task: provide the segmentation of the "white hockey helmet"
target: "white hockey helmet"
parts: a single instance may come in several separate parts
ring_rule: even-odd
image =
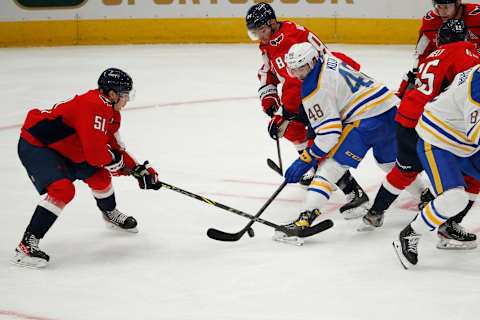
[[[285,62],[287,65],[287,70],[292,77],[293,75],[293,71],[303,66],[308,64],[312,70],[314,66],[319,57],[319,53],[313,46],[313,45],[308,42],[304,42],[302,43],[295,44],[291,46],[288,52],[285,56]]]

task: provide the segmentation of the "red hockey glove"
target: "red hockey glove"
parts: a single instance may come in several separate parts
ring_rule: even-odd
[[[281,115],[275,114],[271,119],[268,125],[268,131],[271,138],[276,140],[282,137],[283,137],[284,134],[290,122],[291,121],[289,121],[285,119]]]
[[[148,161],[146,161],[142,164],[136,165],[133,169],[133,175],[138,181],[140,189],[150,189],[157,190],[161,188],[161,184],[158,179],[158,175],[156,171],[150,166]]]
[[[268,84],[260,88],[258,92],[259,92],[259,97],[261,101],[262,107],[265,113],[271,117],[273,116],[275,112],[279,109],[280,105],[280,98],[279,98],[276,86],[272,84]]]
[[[412,69],[413,70],[408,71],[406,75],[403,78],[399,88],[395,94],[401,99],[402,99],[407,89],[411,89],[415,88],[415,81],[418,71],[417,67]]]

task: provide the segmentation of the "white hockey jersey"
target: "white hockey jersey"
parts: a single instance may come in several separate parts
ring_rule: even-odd
[[[302,86],[302,102],[309,121],[316,134],[313,151],[315,156],[320,157],[329,152],[338,142],[344,125],[359,120],[376,116],[385,112],[398,105],[400,101],[395,94],[382,84],[362,73],[353,69],[343,62],[331,55],[325,54],[319,61],[304,80]],[[319,153],[317,148],[321,149]]]
[[[423,113],[416,127],[416,131],[423,140],[437,147],[447,150],[460,157],[469,157],[479,149],[480,109],[480,64],[457,75],[448,89],[443,93],[426,105]]]

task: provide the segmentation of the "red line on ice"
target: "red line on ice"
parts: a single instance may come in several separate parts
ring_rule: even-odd
[[[10,311],[4,310],[0,310],[0,315],[14,316],[14,317],[23,319],[34,320],[54,320],[50,318],[49,318],[33,316],[28,315]]]
[[[218,98],[210,99],[196,100],[188,101],[172,102],[168,103],[151,105],[143,106],[134,106],[126,108],[122,111],[131,111],[147,109],[166,107],[170,106],[187,105],[197,104],[212,103],[230,101],[237,101],[254,99],[258,99],[258,97],[250,96],[248,97],[236,97]],[[0,127],[0,131],[8,130],[9,129],[20,128],[22,124],[16,124]]]

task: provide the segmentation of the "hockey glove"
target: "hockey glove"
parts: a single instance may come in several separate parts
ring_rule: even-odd
[[[133,175],[137,180],[141,189],[150,189],[157,190],[161,188],[161,184],[158,179],[158,175],[156,171],[151,167],[148,161],[146,161],[142,164],[136,165],[133,169]]]
[[[122,153],[118,150],[109,150],[110,153],[112,157],[112,161],[108,164],[103,166],[103,167],[112,173],[116,172],[124,167],[123,157]]]
[[[290,122],[281,116],[282,115],[275,114],[271,119],[268,126],[268,131],[271,138],[276,140],[282,137],[283,137],[284,134]]]
[[[268,84],[260,88],[258,92],[259,92],[259,97],[261,101],[262,107],[265,113],[271,117],[273,117],[274,113],[279,109],[280,105],[280,98],[279,98],[276,86],[272,84]]]
[[[285,181],[288,183],[295,183],[299,182],[303,175],[318,162],[310,153],[308,149],[305,149],[298,159],[293,162],[287,170],[285,174]]]

